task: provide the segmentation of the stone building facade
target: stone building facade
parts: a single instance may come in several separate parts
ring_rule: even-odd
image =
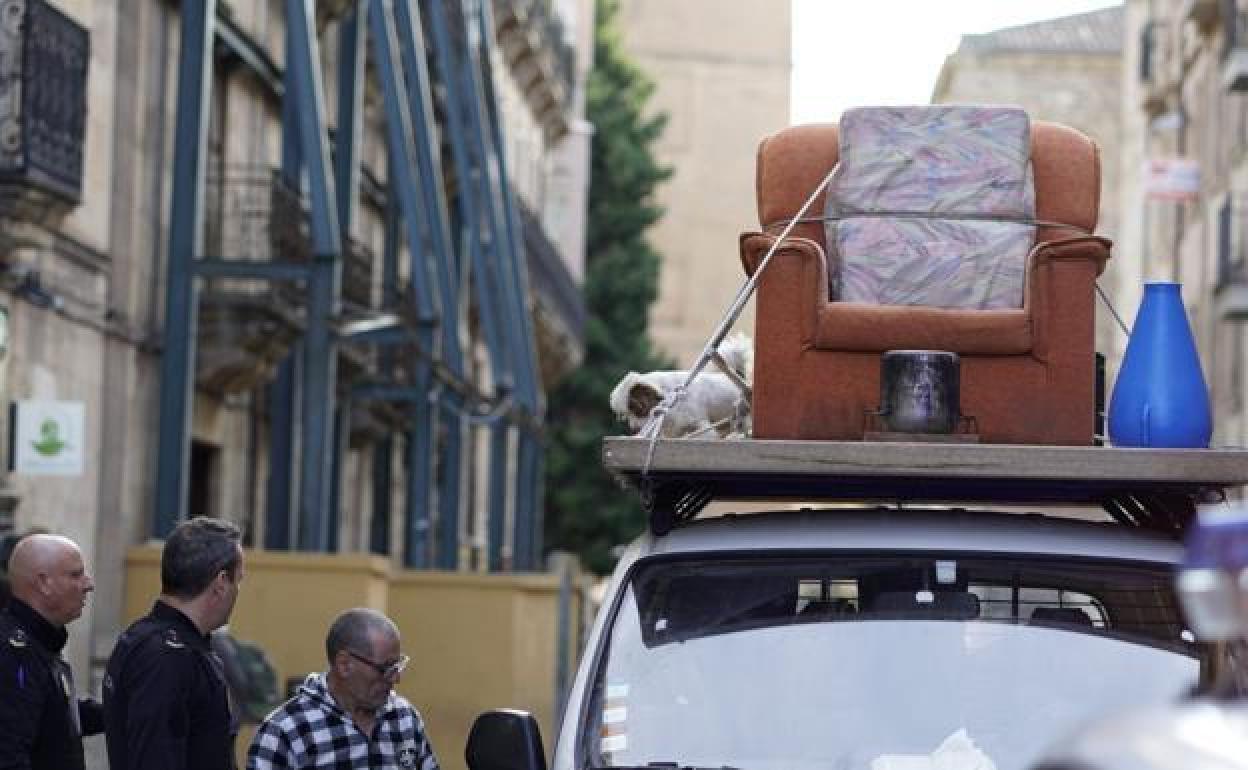
[[[82,470],[71,475],[0,472],[0,536],[42,526],[81,543],[98,590],[72,634],[68,655],[82,682],[107,658],[122,620],[122,566],[127,548],[148,540],[153,516],[163,319],[181,23],[180,4],[166,0],[27,0],[0,31],[0,158],[0,394],[5,402],[74,402],[82,405]],[[543,381],[550,383],[580,362],[584,316],[578,289],[583,262],[590,129],[584,122],[584,86],[592,53],[593,0],[493,0],[496,40],[493,74],[514,192],[524,213],[530,293],[524,302],[535,318]],[[263,544],[269,413],[263,390],[273,377],[274,350],[289,342],[282,317],[284,297],[277,289],[213,284],[204,288],[200,317],[198,375],[193,412],[189,511],[237,520],[253,547]],[[274,244],[275,210],[284,199],[274,177],[282,154],[280,79],[287,41],[282,0],[222,0],[218,6],[212,98],[206,153],[205,248]],[[364,98],[361,183],[344,284],[343,303],[379,307],[387,182],[381,90],[371,66]],[[384,409],[350,425],[337,496],[336,549],[359,552],[369,548],[369,515],[377,499],[371,442],[388,428]],[[487,456],[469,449],[468,509],[461,518],[461,565],[479,565],[485,529],[480,479]],[[315,3],[329,130],[335,127],[337,24],[350,1]],[[466,326],[473,379],[484,385],[490,377],[476,326]],[[369,364],[344,350],[340,370]],[[393,497],[401,496],[402,479],[396,458]],[[389,554],[397,558],[400,538],[391,537]],[[8,409],[2,409],[3,429],[11,428]]]
[[[957,50],[947,57],[933,90],[932,103],[1012,104],[1023,107],[1033,120],[1045,120],[1072,126],[1095,140],[1101,149],[1102,177],[1101,202],[1097,232],[1116,241],[1114,256],[1100,282],[1109,296],[1120,296],[1119,286],[1136,284],[1130,244],[1124,243],[1120,225],[1123,158],[1123,120],[1121,94],[1123,75],[1124,8],[1118,6],[1110,8],[963,37]],[[1111,371],[1125,348],[1125,337],[1103,307],[1098,310],[1097,349],[1107,356]],[[1127,299],[1119,312],[1132,310],[1135,300]]]
[[[744,279],[738,258],[738,233],[758,228],[753,182],[758,140],[788,125],[791,21],[790,0],[682,0],[677,4],[660,0],[630,0],[621,4],[619,21],[626,49],[657,86],[649,108],[669,115],[668,126],[656,145],[657,160],[673,168],[673,175],[656,193],[666,213],[648,235],[662,258],[658,299],[651,309],[650,332],[658,347],[684,366],[692,365]],[[736,327],[753,335],[752,311],[748,308]]]
[[[1214,445],[1242,446],[1248,438],[1248,416],[1246,409],[1244,320],[1248,318],[1248,274],[1244,270],[1248,241],[1248,107],[1248,5],[1234,0],[1189,0],[1167,3],[1128,0],[1126,4],[1125,59],[1123,87],[1124,145],[1123,229],[1138,253],[1138,280],[1180,281],[1213,402]],[[1198,171],[1191,194],[1177,199],[1159,195],[1160,190],[1144,173],[1144,161],[1167,161],[1183,159]]]

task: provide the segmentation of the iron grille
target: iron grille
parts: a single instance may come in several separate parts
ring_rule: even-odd
[[[373,307],[373,279],[374,257],[372,250],[362,243],[352,238],[348,237],[343,239],[342,287],[341,292],[343,300],[350,306],[357,309],[367,309]]]
[[[205,229],[204,256],[257,261],[307,261],[311,255],[309,226],[300,194],[288,186],[277,172],[264,166],[230,166],[218,173],[211,173],[206,177],[204,219]]]
[[[81,200],[83,174],[87,76],[89,56],[89,32],[45,0],[0,0],[0,182],[29,184],[75,203]]]

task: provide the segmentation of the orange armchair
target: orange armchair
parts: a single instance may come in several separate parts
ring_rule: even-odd
[[[828,297],[828,269],[822,221],[800,222],[775,254],[757,285],[753,418],[756,439],[857,440],[871,427],[865,413],[879,406],[880,353],[897,349],[951,350],[961,356],[961,412],[974,419],[981,442],[1090,445],[1094,434],[1095,364],[1093,344],[1095,282],[1110,254],[1110,240],[1089,234],[1095,229],[1100,193],[1100,166],[1097,146],[1080,132],[1054,123],[1034,122],[1031,134],[1037,220],[1073,227],[1040,226],[1028,264],[1023,308],[984,310],[862,304],[833,301]],[[821,124],[791,127],[763,140],[758,149],[756,191],[762,233],[744,233],[740,239],[741,259],[747,273],[753,273],[779,233],[838,160],[837,126]],[[817,216],[824,208],[821,194],[806,216]]]

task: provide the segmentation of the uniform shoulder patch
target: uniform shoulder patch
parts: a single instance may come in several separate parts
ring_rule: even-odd
[[[22,649],[28,646],[28,641],[26,633],[23,629],[19,628],[14,630],[8,639],[8,644],[15,649]]]
[[[185,643],[181,641],[176,630],[171,628],[165,631],[163,638],[165,646],[174,649],[182,649],[186,647]]]

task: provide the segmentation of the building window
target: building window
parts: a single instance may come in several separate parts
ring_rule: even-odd
[[[1230,396],[1231,412],[1235,414],[1242,414],[1244,402],[1244,327],[1242,323],[1231,324],[1232,334],[1230,373]]]
[[[1153,67],[1153,54],[1156,22],[1150,20],[1141,28],[1139,62],[1139,78],[1141,82],[1147,82],[1151,80]]]
[[[217,476],[219,467],[220,450],[217,446],[193,439],[191,448],[190,469],[188,489],[187,510],[189,516],[216,516],[216,493],[219,487]]]

